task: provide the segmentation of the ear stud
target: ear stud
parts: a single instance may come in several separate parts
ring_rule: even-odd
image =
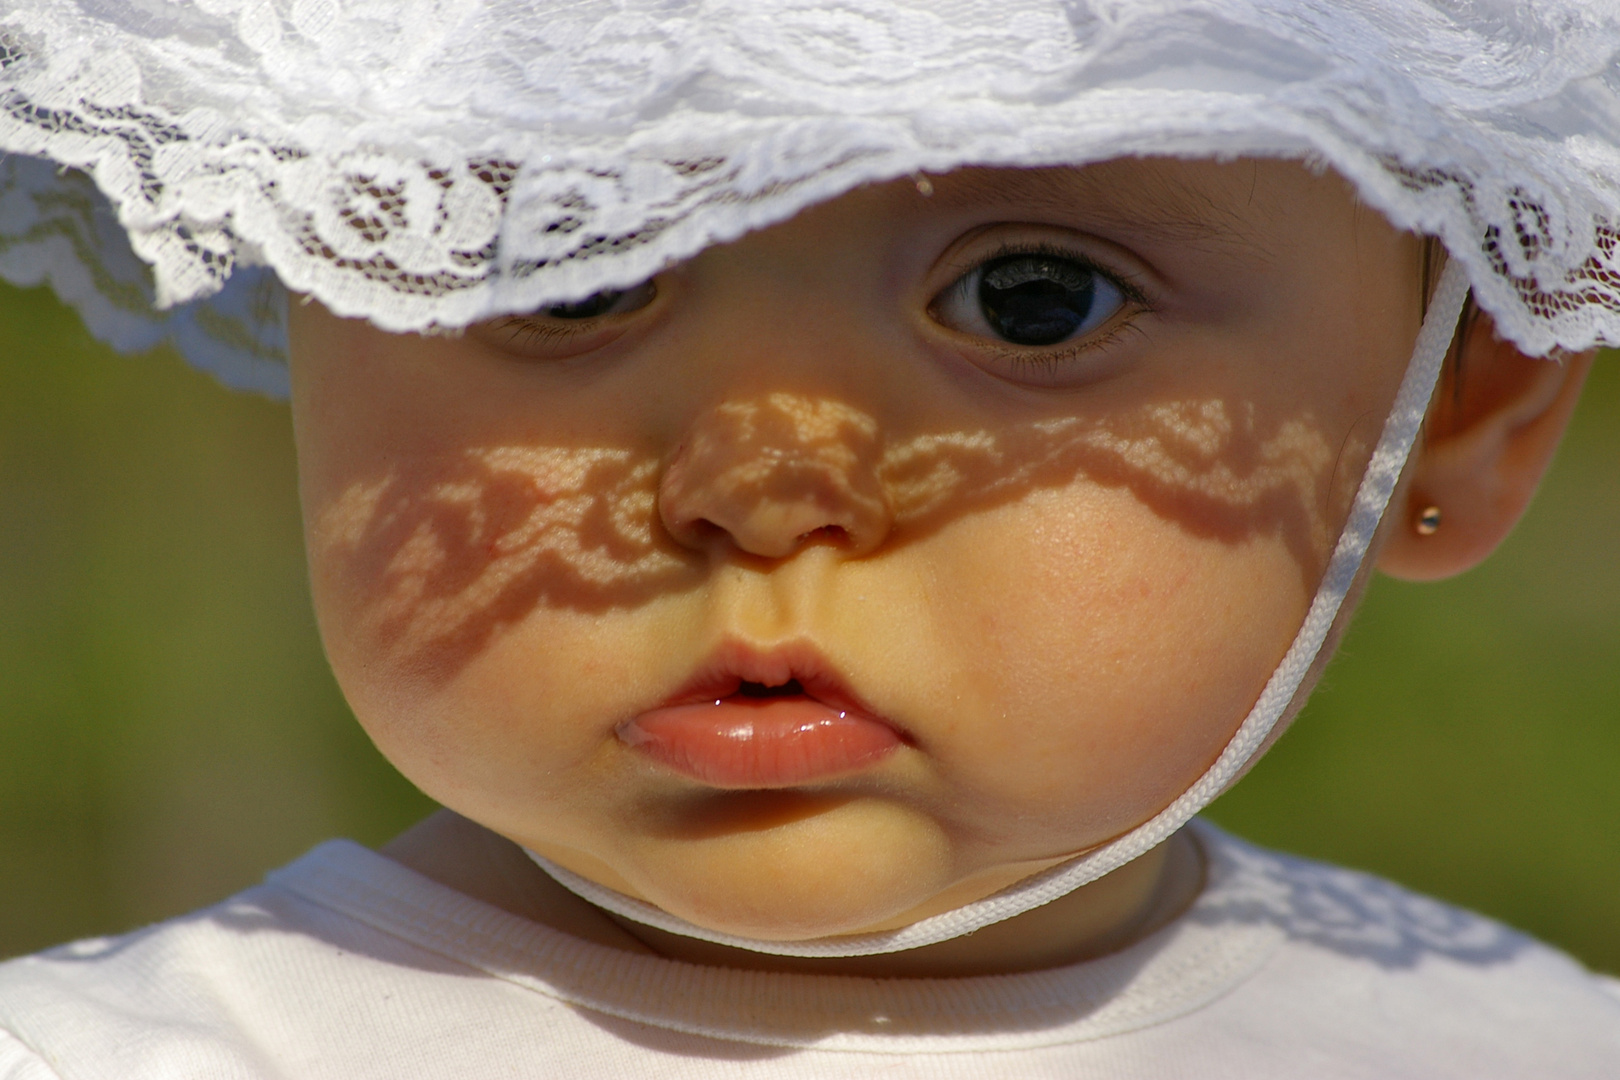
[[[1440,508],[1432,505],[1422,510],[1416,519],[1414,526],[1416,533],[1421,536],[1430,536],[1437,532],[1441,524],[1442,516]]]

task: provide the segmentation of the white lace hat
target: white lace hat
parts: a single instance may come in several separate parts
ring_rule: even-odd
[[[171,338],[188,358],[233,385],[283,390],[280,283],[393,331],[455,326],[625,286],[696,252],[868,181],[967,164],[1075,164],[1132,154],[1305,156],[1335,168],[1396,225],[1441,237],[1502,332],[1532,354],[1620,339],[1620,7],[1612,0],[522,0],[0,0],[0,152],[0,210],[0,275],[23,285],[49,279],[100,335],[128,350]]]

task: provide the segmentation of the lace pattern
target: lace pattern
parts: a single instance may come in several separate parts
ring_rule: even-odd
[[[1620,11],[1608,0],[607,0],[0,0],[0,151],[0,274],[21,283],[49,280],[115,345],[140,349],[165,339],[230,383],[276,392],[285,382],[277,283],[397,332],[449,327],[631,284],[669,264],[865,182],[964,164],[1076,164],[1129,154],[1297,156],[1335,168],[1396,225],[1441,236],[1503,333],[1534,354],[1620,340]]]

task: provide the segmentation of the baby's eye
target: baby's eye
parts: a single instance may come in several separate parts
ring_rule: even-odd
[[[507,354],[526,360],[563,360],[589,353],[612,342],[639,320],[631,317],[654,302],[658,294],[655,280],[651,280],[628,289],[602,291],[578,301],[548,306],[532,314],[501,317],[469,327],[469,334]]]
[[[656,297],[656,288],[651,280],[629,289],[601,291],[578,302],[555,305],[542,311],[546,318],[561,320],[583,320],[628,313],[644,307]]]
[[[1114,281],[1084,260],[1058,254],[1034,252],[1002,255],[981,263],[936,297],[929,309],[938,322],[959,332],[1026,347],[1052,346],[1070,341],[1106,323],[1125,306],[1125,295]]]

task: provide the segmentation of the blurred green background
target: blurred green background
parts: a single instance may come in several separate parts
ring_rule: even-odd
[[[97,345],[47,292],[0,290],[0,956],[28,951],[68,938],[125,929],[224,897],[329,835],[379,843],[432,808],[382,761],[349,716],[322,659],[305,590],[288,417],[283,405],[224,391],[167,352],[124,359]],[[1603,970],[1620,971],[1620,500],[1620,355],[1602,358],[1565,449],[1523,527],[1487,566],[1452,582],[1416,587],[1380,579],[1306,715],[1245,782],[1212,809],[1217,822],[1266,844],[1366,868],[1529,929]]]

